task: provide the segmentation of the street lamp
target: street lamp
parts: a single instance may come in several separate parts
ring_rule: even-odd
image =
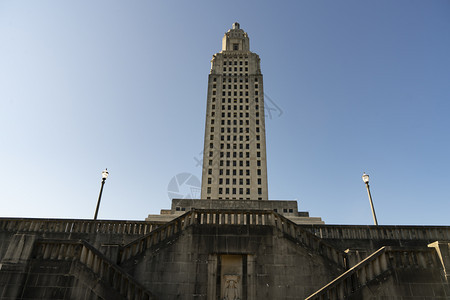
[[[106,168],[103,172],[102,170],[102,178],[101,187],[99,195],[98,200],[94,217],[94,220],[98,219],[97,218],[99,208],[102,194],[103,189],[107,176],[108,178],[109,173]]]
[[[378,224],[377,220],[373,203],[370,191],[369,182],[369,175],[368,175],[364,172],[362,176],[362,179],[366,185],[367,190],[369,199],[370,201],[371,208],[374,221],[374,224],[378,226]]]

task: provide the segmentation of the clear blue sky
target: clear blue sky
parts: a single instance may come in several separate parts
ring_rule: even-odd
[[[216,1],[0,1],[0,216],[68,218],[92,218],[100,186],[101,171],[106,167],[111,172],[105,186],[99,218],[143,220],[147,215],[169,207],[168,184],[179,173],[187,172],[201,178],[201,168],[195,164],[203,148],[207,79],[212,55],[221,50],[221,38],[236,20],[249,35],[251,50],[260,55],[266,95],[272,99],[271,108],[277,108],[266,121],[269,199],[299,199],[299,208],[332,224],[372,224],[369,202],[361,176],[364,171],[371,176],[371,190],[380,224],[432,224],[449,225],[450,197],[450,1],[361,1],[229,1],[225,3]]]

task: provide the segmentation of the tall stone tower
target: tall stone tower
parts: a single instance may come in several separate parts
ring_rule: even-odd
[[[268,200],[266,150],[264,102],[263,81],[260,66],[260,59],[258,55],[250,51],[248,34],[240,28],[239,23],[234,23],[231,29],[226,32],[222,41],[222,51],[213,55],[208,84],[206,119],[204,145],[202,178],[201,199],[258,200]]]

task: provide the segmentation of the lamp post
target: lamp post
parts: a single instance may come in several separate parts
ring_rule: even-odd
[[[97,218],[99,208],[102,195],[103,188],[107,177],[108,177],[109,173],[106,168],[103,172],[102,170],[102,178],[101,187],[99,195],[98,200],[94,217],[94,220],[98,219]]]
[[[366,185],[367,190],[369,199],[370,201],[371,208],[374,221],[374,223],[377,227],[378,225],[378,224],[377,220],[373,203],[370,191],[369,182],[369,175],[368,175],[364,172],[362,176],[362,179]]]

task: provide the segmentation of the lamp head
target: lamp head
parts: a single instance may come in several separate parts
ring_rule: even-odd
[[[369,175],[368,175],[364,172],[362,176],[362,181],[363,179],[364,183],[368,184],[369,182]]]
[[[107,176],[108,178],[109,172],[107,170],[107,168],[103,171],[102,172],[102,180],[106,180]]]

